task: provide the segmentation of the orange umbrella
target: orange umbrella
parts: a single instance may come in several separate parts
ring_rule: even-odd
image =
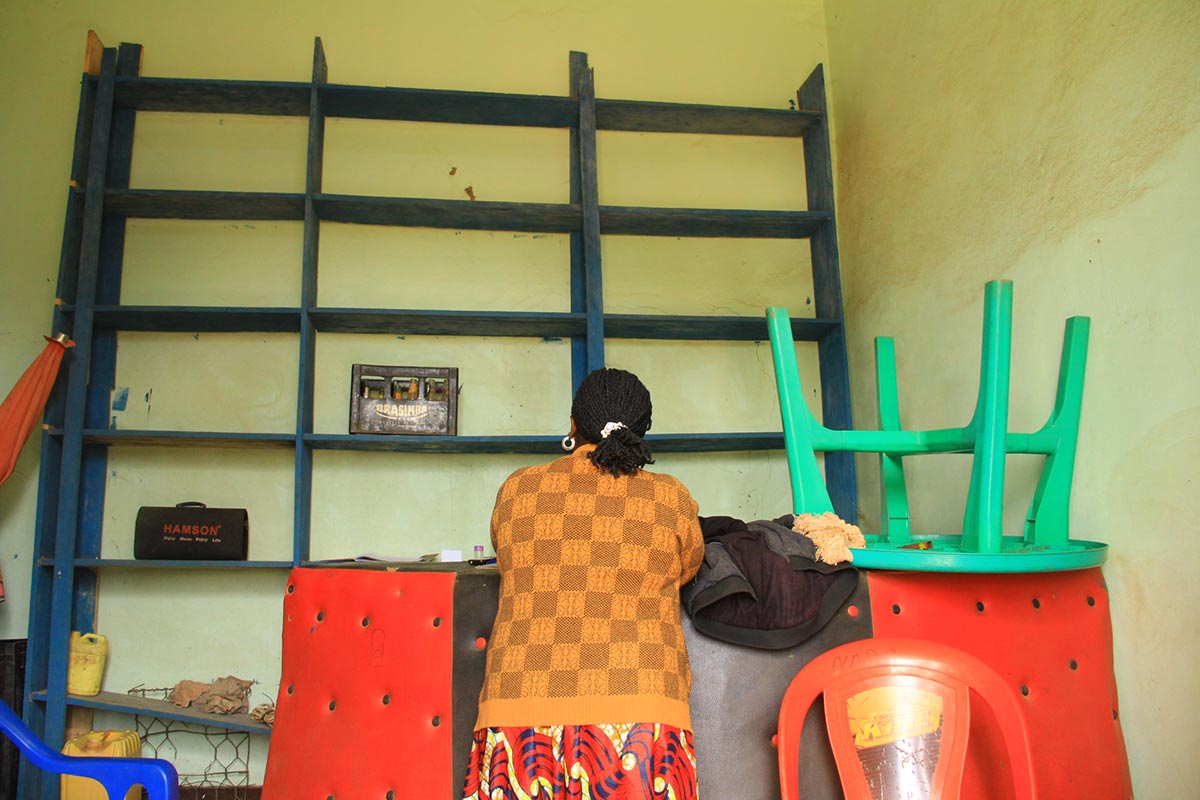
[[[0,406],[0,484],[4,483],[13,472],[20,452],[37,422],[47,401],[55,380],[65,350],[75,344],[63,334],[53,338],[45,337],[48,344],[17,382]],[[0,600],[4,599],[2,575],[0,576]]]

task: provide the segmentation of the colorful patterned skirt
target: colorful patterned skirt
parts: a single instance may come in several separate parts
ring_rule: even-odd
[[[698,800],[693,733],[676,727],[651,723],[539,727],[503,727],[475,730],[463,797],[467,800]]]

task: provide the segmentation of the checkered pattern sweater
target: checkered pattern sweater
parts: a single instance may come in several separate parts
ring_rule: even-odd
[[[501,486],[492,518],[492,538],[501,575],[499,608],[490,641],[476,727],[652,722],[690,729],[689,697],[691,676],[680,620],[680,586],[695,575],[705,552],[695,503],[685,487],[671,476],[646,472],[615,478],[585,457],[595,446],[583,445],[572,454],[547,464],[518,470]]]

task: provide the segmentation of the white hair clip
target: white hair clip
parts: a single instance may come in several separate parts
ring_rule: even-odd
[[[602,429],[600,433],[602,439],[607,439],[611,433],[618,429],[624,429],[628,427],[625,424],[620,422],[607,422]]]

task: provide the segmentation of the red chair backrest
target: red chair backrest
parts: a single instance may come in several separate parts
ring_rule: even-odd
[[[282,675],[263,788],[264,800],[385,798],[448,797],[461,786],[464,773],[453,771],[452,714],[454,572],[394,572],[377,570],[299,568],[292,571],[284,601]]]
[[[853,642],[830,650],[810,662],[792,680],[781,704],[777,741],[782,799],[798,800],[800,737],[806,715],[818,696],[824,695],[827,729],[842,786],[848,800],[879,800],[902,797],[958,798],[969,736],[971,696],[973,692],[989,706],[1005,739],[1015,796],[1022,800],[1036,797],[1027,724],[1016,693],[985,662],[954,648],[921,639],[879,638]]]

